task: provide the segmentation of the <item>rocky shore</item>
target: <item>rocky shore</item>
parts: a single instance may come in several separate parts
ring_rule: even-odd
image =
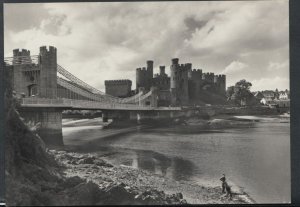
[[[62,151],[49,150],[49,153],[54,156],[56,161],[60,164],[66,177],[75,181],[82,179],[97,184],[101,192],[105,192],[105,196],[101,200],[102,204],[144,204],[142,205],[169,204],[209,204],[223,203],[232,204],[242,204],[255,203],[246,193],[240,192],[234,192],[233,200],[230,200],[221,193],[221,189],[218,185],[217,187],[202,186],[185,181],[178,182],[160,175],[155,175],[145,171],[124,166],[114,166],[96,154],[88,153],[78,153]]]

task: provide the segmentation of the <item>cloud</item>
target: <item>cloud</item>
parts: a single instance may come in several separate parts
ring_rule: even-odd
[[[289,63],[288,61],[280,62],[275,62],[271,61],[271,63],[270,61],[267,69],[269,71],[287,70],[289,69]]]
[[[252,87],[251,89],[252,91],[265,90],[274,90],[277,88],[278,90],[282,90],[289,89],[289,79],[287,78],[277,76],[274,78],[263,78],[257,79],[250,81],[252,83]]]
[[[45,8],[45,4],[36,3],[32,4],[26,3],[22,3],[14,4],[10,3],[8,4],[4,4],[4,30],[10,30],[14,32],[18,32],[23,30],[32,28],[37,27],[40,23],[42,21],[47,18],[49,14],[47,9]]]
[[[246,64],[242,62],[236,61],[234,61],[230,63],[222,72],[224,74],[228,74],[235,73],[241,71],[242,71],[249,68],[250,67]]]
[[[76,75],[93,86],[103,89],[104,79],[129,78],[135,83],[135,68],[145,66],[147,59],[154,59],[154,67],[161,65],[169,66],[172,58],[179,57],[181,63],[191,62],[195,68],[202,68],[204,72],[228,73],[227,81],[236,82],[240,77],[235,74],[242,71],[245,78],[256,79],[258,75],[267,77],[269,62],[284,62],[288,60],[288,1],[242,1],[206,2],[109,2],[87,3],[59,3],[37,4],[6,4],[4,8],[4,25],[5,56],[12,56],[12,49],[19,48],[31,49],[31,54],[38,54],[39,47],[43,45],[52,45],[57,47],[59,63]],[[288,73],[280,72],[283,77],[288,78]],[[246,67],[251,64],[251,69]],[[281,71],[285,71],[283,67]]]

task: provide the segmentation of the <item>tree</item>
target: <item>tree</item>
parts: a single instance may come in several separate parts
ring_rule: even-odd
[[[234,86],[231,86],[227,88],[226,92],[227,100],[231,100],[232,96],[234,93]]]
[[[250,82],[248,82],[244,79],[236,83],[234,87],[234,92],[233,96],[236,104],[241,105],[245,105],[253,98],[253,94],[251,93],[250,89],[252,85]]]

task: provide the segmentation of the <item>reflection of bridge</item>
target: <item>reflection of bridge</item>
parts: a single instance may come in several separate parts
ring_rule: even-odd
[[[62,144],[62,110],[86,109],[87,110],[101,110],[103,115],[103,120],[106,121],[110,118],[113,119],[124,119],[140,121],[147,118],[169,118],[182,114],[180,107],[157,107],[157,94],[154,88],[147,92],[142,89],[133,96],[124,98],[114,97],[103,92],[91,86],[78,78],[61,66],[57,64],[57,49],[51,46],[48,49],[44,46],[40,48],[40,54],[31,56],[30,51],[26,50],[19,51],[18,49],[13,51],[14,55],[5,59],[5,64],[7,69],[11,69],[15,92],[22,96],[21,103],[21,114],[25,120],[41,124],[39,133],[46,142],[52,144]]]

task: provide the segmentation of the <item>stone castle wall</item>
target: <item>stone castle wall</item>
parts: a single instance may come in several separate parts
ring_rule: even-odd
[[[106,80],[105,83],[105,93],[116,97],[126,97],[130,96],[131,92],[131,88],[132,84],[131,80]]]

